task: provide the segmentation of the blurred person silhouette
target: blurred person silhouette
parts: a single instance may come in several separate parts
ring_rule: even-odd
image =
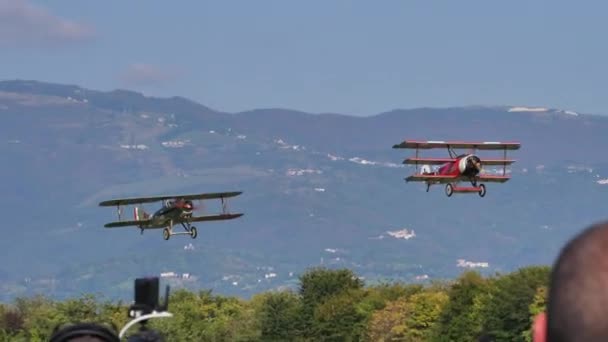
[[[104,325],[93,323],[78,323],[76,324],[70,324],[57,327],[50,338],[49,342],[121,342],[116,332]]]
[[[536,316],[532,328],[533,342],[568,342],[583,341],[587,342],[608,341],[608,220],[589,227],[568,242],[562,249],[557,260],[553,266],[551,273],[546,311]]]

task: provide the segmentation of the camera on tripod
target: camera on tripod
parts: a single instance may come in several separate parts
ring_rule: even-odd
[[[128,341],[138,342],[141,341],[162,341],[164,340],[158,332],[148,329],[146,325],[149,319],[154,318],[172,317],[172,314],[167,311],[168,307],[169,293],[169,285],[166,286],[164,303],[161,305],[159,302],[159,277],[152,277],[150,278],[139,278],[135,280],[135,299],[134,304],[129,307],[128,316],[134,319],[126,324],[120,332],[118,337],[122,339],[130,327],[139,322],[139,332],[129,337]]]
[[[134,304],[129,309],[129,317],[135,318],[155,312],[161,312],[166,311],[168,307],[169,291],[169,286],[166,286],[165,295],[165,300],[162,306],[159,302],[159,277],[152,277],[150,278],[139,278],[135,280],[135,289]]]

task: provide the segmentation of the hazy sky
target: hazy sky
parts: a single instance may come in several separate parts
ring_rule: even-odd
[[[130,89],[149,95],[184,96],[216,109],[234,112],[255,108],[282,107],[313,112],[333,112],[357,115],[368,115],[392,109],[426,106],[493,105],[532,105],[554,107],[587,113],[608,114],[608,19],[608,1],[519,0],[499,1],[484,0],[440,1],[425,0],[363,1],[301,0],[186,1],[120,0],[82,1],[0,0],[0,79],[29,79],[72,84],[99,90]]]

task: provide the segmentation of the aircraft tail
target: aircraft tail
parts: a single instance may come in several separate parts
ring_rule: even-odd
[[[138,207],[134,207],[134,219],[137,221],[142,220],[146,220],[148,216],[146,212]]]
[[[434,174],[434,172],[432,170],[430,165],[426,164],[423,164],[420,171],[421,174],[426,175]],[[429,192],[432,183],[428,181],[426,183],[426,192]]]

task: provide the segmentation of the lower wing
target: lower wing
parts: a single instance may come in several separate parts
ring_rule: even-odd
[[[237,213],[235,214],[222,214],[193,217],[187,220],[184,219],[182,222],[187,222],[185,221],[194,222],[210,221],[227,220],[234,219],[245,215],[241,213]],[[105,224],[104,227],[109,228],[113,228],[133,226],[147,225],[147,224],[151,223],[151,220],[146,220],[120,221]],[[177,224],[181,222],[178,220],[173,223]]]
[[[223,220],[227,220],[234,219],[240,217],[244,215],[243,213],[237,213],[233,214],[226,214],[208,215],[204,216],[192,217],[187,221],[191,222],[214,221]]]
[[[503,183],[509,180],[511,178],[508,176],[495,176],[487,175],[483,175],[481,176],[477,176],[476,179],[477,181],[482,182],[488,182]]]
[[[415,174],[405,178],[406,182],[420,182],[443,183],[449,183],[454,182],[459,180],[458,176],[433,175],[431,175],[419,174]]]
[[[130,226],[138,226],[147,224],[151,222],[151,220],[135,220],[131,221],[120,221],[108,223],[104,225],[104,227],[109,228],[125,227]]]
[[[445,183],[448,183],[464,181],[470,181],[469,177],[457,176],[433,175],[418,174],[410,176],[405,179],[408,182],[414,181],[415,182]],[[507,176],[501,176],[484,175],[480,176],[476,176],[474,179],[479,182],[488,182],[503,183],[509,180],[511,178]]]

